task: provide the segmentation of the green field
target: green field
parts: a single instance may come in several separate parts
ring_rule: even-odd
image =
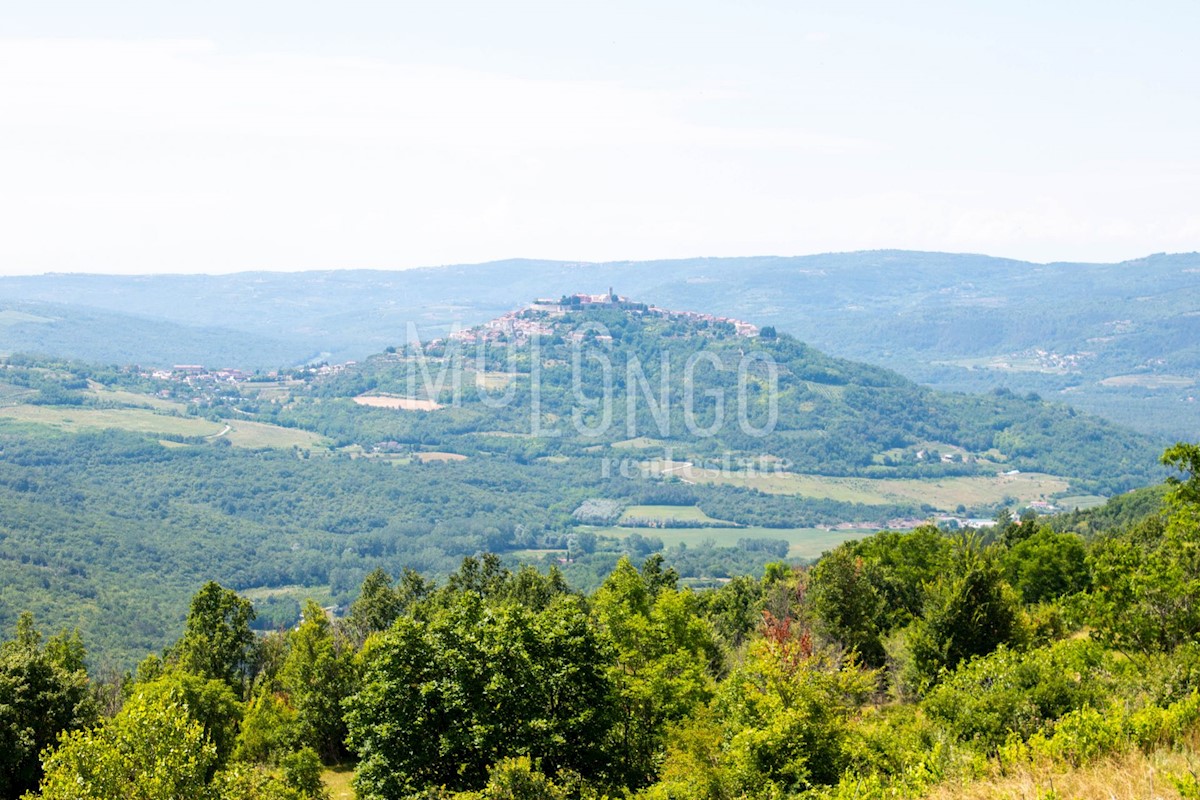
[[[247,393],[251,393],[262,400],[281,401],[288,399],[294,386],[302,385],[302,381],[290,380],[281,381],[250,381],[240,384],[240,388]]]
[[[1166,374],[1128,374],[1109,377],[1099,381],[1102,386],[1125,388],[1136,387],[1151,389],[1177,389],[1191,387],[1197,382],[1194,377]]]
[[[290,598],[301,604],[310,598],[316,601],[323,607],[330,606],[333,602],[329,586],[302,586],[293,584],[275,587],[256,587],[242,590],[238,593],[253,601],[265,600],[269,598]]]
[[[123,390],[107,388],[91,382],[89,393],[101,401],[130,406],[151,408],[164,411],[182,413],[186,411],[186,404],[150,395]]]
[[[874,531],[862,529],[848,529],[830,530],[814,528],[775,528],[753,527],[727,528],[679,528],[655,529],[649,532],[643,528],[618,527],[586,528],[600,535],[622,539],[634,533],[661,539],[666,547],[672,547],[683,543],[692,548],[710,540],[716,547],[736,547],[740,538],[766,538],[786,540],[789,544],[788,558],[793,559],[814,559],[845,541],[871,535]]]
[[[630,449],[635,450],[639,449],[660,448],[667,444],[661,440],[643,436],[635,438],[611,443],[610,447],[614,449]]]
[[[142,433],[188,436],[211,436],[219,433],[225,425],[200,418],[167,416],[148,409],[123,408],[117,409],[100,409],[71,406],[43,406],[21,405],[10,407],[0,408],[0,416],[23,422],[48,426],[71,432],[87,430],[118,429]]]
[[[635,520],[641,520],[653,522],[666,521],[670,520],[690,523],[709,524],[716,526],[726,526],[734,524],[724,521],[715,519],[709,516],[702,510],[695,506],[663,505],[639,505],[628,507],[619,519],[618,524],[626,525]]]
[[[1056,362],[1050,359],[1027,353],[1015,353],[1006,355],[977,357],[931,361],[935,365],[946,365],[962,367],[968,369],[984,369],[1002,372],[1023,372],[1049,374],[1065,374],[1073,370],[1063,362]]]
[[[343,765],[325,769],[321,777],[329,794],[329,800],[352,800],[356,797],[352,783],[354,773],[352,766]]]
[[[251,448],[316,448],[328,446],[326,440],[318,435],[307,431],[248,421],[214,422],[208,419],[167,415],[148,408],[119,408],[107,409],[71,406],[50,406],[19,405],[0,408],[0,417],[23,423],[47,426],[70,432],[89,430],[115,429],[166,436],[204,437],[214,439],[225,435],[236,446]]]
[[[327,448],[330,444],[323,436],[307,431],[263,423],[240,420],[231,420],[227,423],[231,429],[225,434],[235,446],[251,448],[275,448],[284,449],[295,447],[304,449]]]
[[[1084,510],[1101,506],[1107,502],[1106,498],[1095,495],[1075,495],[1059,498],[1053,502],[1057,506],[1071,511],[1076,510]]]
[[[1066,479],[1040,473],[952,477],[933,479],[882,479],[838,477],[766,471],[743,472],[681,466],[678,462],[649,462],[648,467],[655,472],[667,471],[680,479],[699,484],[720,483],[775,494],[783,494],[873,505],[918,503],[931,505],[940,510],[951,511],[961,504],[969,507],[997,503],[1008,496],[1021,502],[1050,499],[1052,495],[1066,491],[1070,484]]]

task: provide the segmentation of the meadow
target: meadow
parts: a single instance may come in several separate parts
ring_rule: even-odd
[[[192,437],[197,436],[205,437],[219,434],[225,426],[204,418],[167,416],[149,409],[135,408],[91,408],[72,406],[19,405],[0,408],[0,416],[19,422],[35,424],[52,427],[72,433],[88,430],[118,429],[139,433]]]
[[[584,528],[600,535],[624,539],[634,533],[661,539],[666,549],[683,545],[694,547],[709,543],[716,547],[737,547],[739,539],[756,538],[781,539],[789,543],[788,558],[796,560],[816,559],[829,550],[848,540],[861,538],[875,532],[867,529],[778,528],[753,526],[730,528],[667,528],[648,531],[644,528],[613,526]]]
[[[214,421],[199,417],[177,416],[146,407],[99,408],[72,406],[49,406],[22,404],[0,408],[0,417],[16,422],[49,427],[72,433],[113,429],[164,436],[199,437],[214,439],[225,437],[235,446],[250,448],[275,448],[284,449],[295,447],[310,449],[327,447],[328,443],[324,437],[308,431],[245,420]],[[120,395],[127,394],[150,403],[158,402],[160,411],[166,411],[179,405],[155,398],[123,392],[104,392],[108,399],[116,401]]]
[[[701,509],[695,506],[665,505],[635,505],[627,508],[618,520],[618,524],[636,527],[635,522],[647,522],[651,528],[655,523],[676,522],[697,526],[728,527],[736,524],[726,521],[712,518]]]
[[[959,476],[934,479],[885,479],[825,476],[773,471],[729,471],[681,465],[651,464],[651,471],[668,472],[686,482],[701,484],[722,484],[774,494],[799,496],[873,505],[919,503],[939,510],[954,511],[960,504],[969,507],[991,505],[1008,499],[1023,503],[1039,500],[1049,500],[1068,489],[1071,483],[1064,478],[1037,472],[980,476]]]

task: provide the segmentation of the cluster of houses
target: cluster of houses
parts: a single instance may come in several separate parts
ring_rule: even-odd
[[[545,321],[525,315],[529,308],[507,313],[482,325],[469,329],[452,332],[448,338],[453,341],[469,344],[478,344],[486,342],[515,341],[520,344],[536,336],[549,336],[553,331]]]
[[[241,370],[229,368],[212,370],[202,365],[186,364],[178,364],[169,369],[157,369],[147,373],[148,377],[159,380],[181,380],[190,383],[194,380],[215,383],[238,383],[248,380],[252,375]]]
[[[557,300],[546,298],[537,299],[528,306],[505,314],[482,325],[449,334],[450,340],[471,344],[490,342],[513,341],[520,343],[536,336],[550,335],[553,331],[547,320],[564,317],[574,312],[600,308],[618,309],[637,314],[704,324],[729,324],[738,336],[751,337],[758,335],[759,327],[739,319],[692,311],[674,311],[633,301],[626,297],[616,295],[610,287],[608,293],[565,295]],[[593,338],[603,340],[612,338],[600,333]],[[579,332],[572,337],[582,339],[586,334]]]

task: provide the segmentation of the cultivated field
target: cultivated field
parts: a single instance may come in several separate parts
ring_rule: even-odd
[[[1054,501],[1055,506],[1068,510],[1084,510],[1101,506],[1107,502],[1106,498],[1095,495],[1074,495],[1060,498]]]
[[[618,525],[628,525],[634,521],[662,522],[669,521],[675,521],[706,525],[721,526],[729,526],[734,524],[724,521],[715,519],[709,516],[702,510],[695,506],[663,505],[639,505],[628,507],[618,521]]]
[[[413,454],[413,458],[422,463],[462,461],[467,460],[467,456],[462,454],[447,452],[434,452],[419,452]]]
[[[1137,387],[1151,389],[1172,389],[1185,388],[1195,385],[1196,378],[1181,375],[1161,374],[1129,374],[1105,378],[1099,382],[1103,386],[1124,388]]]
[[[429,411],[442,408],[441,404],[431,400],[420,399],[387,395],[361,395],[353,398],[355,403],[365,406],[399,410],[414,410]]]
[[[213,422],[202,418],[167,415],[148,408],[94,408],[69,406],[18,405],[0,408],[0,417],[23,423],[42,425],[70,432],[111,429],[168,436],[201,437],[212,439],[227,437],[234,446],[253,448],[290,448],[294,446],[308,449],[326,447],[328,441],[311,432],[248,421]]]
[[[677,528],[659,529],[616,527],[589,528],[598,534],[622,538],[634,534],[661,539],[667,548],[682,544],[693,547],[708,541],[719,547],[734,547],[741,538],[766,538],[786,540],[789,544],[788,558],[793,559],[814,559],[845,541],[870,535],[873,531],[861,529],[849,529],[829,530],[813,528],[775,528],[753,527],[731,528]]]
[[[323,436],[307,431],[256,422],[237,420],[230,420],[227,424],[231,429],[225,434],[235,446],[251,448],[277,448],[284,449],[295,447],[304,449],[327,448],[330,444]]]
[[[635,438],[611,443],[610,447],[614,449],[631,449],[635,450],[639,449],[660,448],[666,445],[664,441],[643,436]]]
[[[960,504],[972,506],[996,503],[1008,496],[1022,502],[1047,499],[1068,489],[1069,480],[1041,473],[1021,473],[1014,475],[970,476],[923,480],[917,479],[878,479],[822,476],[758,470],[753,472],[728,471],[687,466],[682,462],[648,462],[647,468],[658,473],[666,473],[692,483],[722,483],[766,492],[876,505],[896,503],[929,504],[941,510],[951,511]]]
[[[265,600],[269,598],[290,598],[301,604],[310,598],[316,601],[323,607],[330,606],[333,602],[328,586],[315,586],[285,585],[276,587],[255,587],[238,591],[241,595],[252,601]]]
[[[0,408],[0,416],[23,422],[44,425],[72,432],[84,430],[99,430],[112,428],[136,432],[183,436],[212,436],[221,432],[225,425],[200,418],[167,416],[148,409],[123,408],[115,409],[99,409],[70,406],[45,406],[22,405]]]
[[[115,389],[109,389],[93,382],[89,382],[89,393],[101,401],[130,406],[151,408],[171,412],[183,413],[186,409],[186,404],[150,395]]]
[[[516,373],[498,372],[475,372],[475,387],[491,392],[506,388],[516,377]]]

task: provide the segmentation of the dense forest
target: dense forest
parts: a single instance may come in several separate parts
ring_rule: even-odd
[[[948,533],[929,527],[846,542],[809,568],[770,563],[758,578],[736,577],[715,590],[693,591],[655,554],[638,566],[623,557],[593,592],[579,593],[557,570],[507,569],[496,555],[467,556],[445,581],[434,582],[413,571],[368,573],[344,618],[308,601],[300,624],[289,630],[254,634],[254,605],[233,590],[209,582],[193,596],[182,637],[126,674],[88,674],[84,639],[69,631],[44,640],[32,615],[22,615],[0,650],[0,795],[52,798],[312,798],[325,796],[322,765],[351,764],[360,798],[827,798],[972,795],[1070,796],[1082,782],[1154,779],[1160,795],[1194,797],[1200,792],[1188,755],[1200,725],[1200,446],[1179,444],[1162,457],[1176,472],[1162,491],[1141,491],[1095,511],[1048,519],[1009,519],[985,535]]]

